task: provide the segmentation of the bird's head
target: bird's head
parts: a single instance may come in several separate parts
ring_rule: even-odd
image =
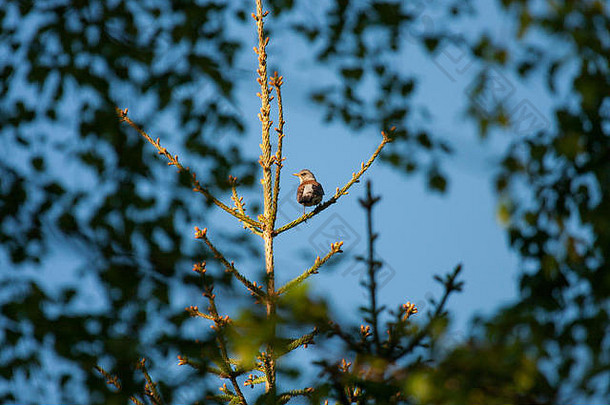
[[[305,181],[313,180],[316,181],[315,177],[311,171],[307,169],[302,169],[302,170],[292,175],[299,177],[299,179],[301,183]]]

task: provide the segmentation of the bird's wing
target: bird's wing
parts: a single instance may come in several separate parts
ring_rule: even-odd
[[[324,191],[320,183],[316,182],[314,182],[313,184],[312,182],[312,187],[315,194],[317,194],[324,195]]]
[[[303,195],[304,188],[303,184],[300,184],[297,189],[296,198],[297,198],[297,202],[301,203]]]
[[[300,184],[297,190],[297,201],[301,204],[307,205],[312,203],[312,199],[316,204],[318,199],[317,197],[321,198],[324,194],[323,188],[319,183],[314,180],[308,180]]]

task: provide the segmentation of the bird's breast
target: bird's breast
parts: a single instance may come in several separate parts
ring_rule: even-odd
[[[303,182],[299,187],[297,191],[297,201],[301,204],[307,206],[317,205],[321,202],[324,193],[321,187],[317,182],[313,181],[309,181],[307,182]]]

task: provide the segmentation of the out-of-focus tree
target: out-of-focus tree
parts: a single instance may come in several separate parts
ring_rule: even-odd
[[[183,344],[184,309],[168,305],[176,288],[187,289],[191,281],[184,270],[197,257],[184,226],[207,215],[205,199],[186,199],[192,195],[189,179],[177,178],[152,152],[143,148],[145,142],[120,128],[114,108],[125,103],[141,121],[159,128],[156,133],[178,149],[188,151],[189,160],[205,169],[205,183],[214,190],[228,190],[228,173],[239,175],[242,185],[253,183],[253,164],[244,160],[237,143],[245,127],[234,104],[233,61],[243,43],[225,28],[227,21],[236,19],[233,12],[220,2],[41,1],[8,1],[0,3],[0,130],[4,152],[0,164],[0,233],[3,267],[1,279],[2,378],[21,383],[1,392],[2,402],[10,401],[18,393],[21,401],[43,402],[53,390],[60,393],[58,400],[65,403],[112,403],[104,381],[89,371],[102,359],[122,376],[125,396],[131,391],[135,363],[140,355],[153,349],[164,357]],[[45,381],[36,390],[23,387],[35,388],[34,381]],[[80,364],[86,375],[73,367]],[[49,279],[67,281],[49,283]]]
[[[515,71],[526,80],[544,79],[548,91],[554,98],[552,125],[529,136],[516,137],[502,162],[496,185],[499,196],[507,196],[509,219],[508,231],[511,244],[521,254],[523,271],[519,281],[521,294],[519,302],[505,308],[493,318],[479,322],[492,349],[497,343],[504,347],[520,345],[545,373],[558,392],[546,402],[571,402],[575,400],[609,398],[610,359],[607,355],[610,345],[610,271],[610,105],[610,12],[607,1],[572,1],[546,2],[540,9],[533,2],[503,0],[502,4],[508,15],[518,21],[515,39],[519,45],[514,53],[483,39],[476,47],[480,55],[507,54],[506,68]],[[489,125],[502,125],[504,118],[502,111],[490,118]]]

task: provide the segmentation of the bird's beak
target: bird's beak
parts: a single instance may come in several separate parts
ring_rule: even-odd
[[[299,176],[299,173],[294,173],[291,175],[295,176]]]

